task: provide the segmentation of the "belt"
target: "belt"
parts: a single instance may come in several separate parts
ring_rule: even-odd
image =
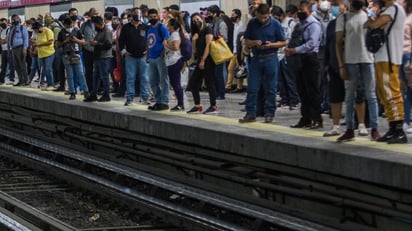
[[[262,54],[252,56],[255,58],[265,58],[272,57],[277,55],[277,53],[270,53],[268,54]]]
[[[22,45],[17,45],[19,46],[15,46],[10,49],[15,49],[22,48],[24,46]]]

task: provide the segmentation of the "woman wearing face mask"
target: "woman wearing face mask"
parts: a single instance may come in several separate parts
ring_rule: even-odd
[[[189,86],[191,90],[194,100],[195,106],[190,110],[186,113],[202,113],[206,114],[211,113],[217,113],[216,100],[215,73],[215,65],[210,55],[210,44],[213,39],[213,32],[211,27],[207,26],[201,15],[198,13],[192,14],[192,23],[196,28],[196,33],[193,34],[192,39],[195,43],[195,55],[198,61],[195,69],[189,81]],[[199,91],[201,87],[202,80],[204,80],[208,90],[209,94],[210,103],[210,107],[204,112],[200,103],[200,98]]]
[[[41,77],[46,77],[47,83],[40,87],[43,90],[49,91],[54,89],[54,77],[53,72],[52,65],[54,58],[55,51],[54,46],[54,34],[49,28],[42,26],[39,22],[35,22],[32,26],[33,31],[37,33],[37,37],[36,42],[33,46],[38,49],[38,55],[39,61],[41,68]]]
[[[180,45],[185,36],[182,28],[180,23],[175,19],[170,19],[168,23],[167,28],[170,33],[169,39],[163,43],[166,50],[166,54],[165,61],[168,68],[168,72],[170,83],[175,93],[178,102],[176,106],[170,109],[172,111],[180,111],[184,110],[183,95],[183,90],[181,86],[181,71],[183,67],[183,63],[182,56],[180,50]]]

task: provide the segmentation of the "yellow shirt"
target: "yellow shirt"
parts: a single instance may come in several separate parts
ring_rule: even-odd
[[[44,58],[53,55],[55,52],[54,45],[54,35],[52,31],[49,28],[43,27],[43,31],[42,32],[37,34],[36,45],[45,43],[51,40],[53,41],[50,45],[44,46],[39,46],[38,49],[38,58]]]

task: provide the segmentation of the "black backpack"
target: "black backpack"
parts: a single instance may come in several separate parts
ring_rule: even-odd
[[[304,38],[304,33],[309,26],[315,22],[312,22],[307,25],[301,28],[299,27],[300,23],[295,26],[288,44],[288,48],[294,48],[299,46],[305,43],[306,41]]]

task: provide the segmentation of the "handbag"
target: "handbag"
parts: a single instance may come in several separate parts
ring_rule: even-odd
[[[233,54],[228,46],[222,37],[221,37],[216,40],[213,40],[210,45],[210,54],[215,64],[220,64],[229,61],[233,56]]]
[[[74,54],[75,55],[71,55],[67,58],[69,59],[69,64],[79,64],[81,60],[80,55]]]

